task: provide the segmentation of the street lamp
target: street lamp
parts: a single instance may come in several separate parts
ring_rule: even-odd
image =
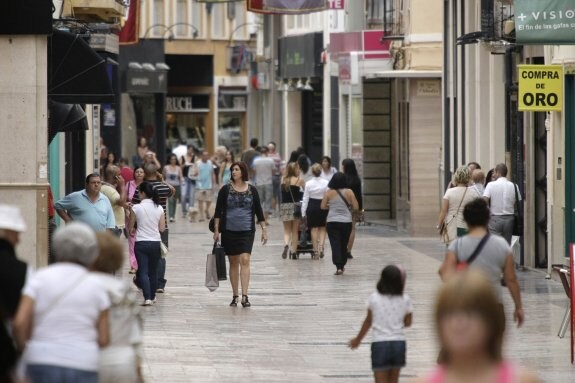
[[[192,24],[184,22],[178,22],[168,26],[164,24],[154,24],[148,27],[143,37],[145,39],[150,31],[155,28],[159,27],[163,27],[164,31],[161,38],[169,31],[168,41],[172,41],[176,39],[176,37],[172,30],[174,27],[184,25],[193,28],[192,38],[196,39],[198,37],[199,33],[198,29]]]
[[[243,23],[236,27],[230,34],[228,42],[228,46],[232,46],[231,45],[233,41],[233,37],[235,33],[236,32],[240,29],[246,26],[252,25],[256,26],[261,27],[264,25],[260,23],[249,22],[245,22],[247,23]]]

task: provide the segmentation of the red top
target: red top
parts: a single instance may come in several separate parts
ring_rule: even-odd
[[[49,187],[48,185],[48,208],[49,218],[53,218],[55,216],[54,201],[54,200],[50,185]]]
[[[512,383],[514,380],[514,369],[512,365],[506,362],[500,364],[498,380],[493,383]],[[436,371],[427,378],[427,383],[441,383],[445,382],[446,375],[446,371],[443,366],[439,366]]]

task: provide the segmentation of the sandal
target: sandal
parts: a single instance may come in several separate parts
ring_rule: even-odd
[[[238,303],[238,300],[239,296],[236,296],[234,295],[232,300],[229,306],[232,307],[237,307]]]
[[[282,253],[282,259],[286,259],[288,255],[289,247],[288,245],[285,245],[284,249]]]
[[[251,307],[251,303],[249,302],[248,297],[247,295],[242,295],[242,299],[241,303],[244,308],[247,307]]]

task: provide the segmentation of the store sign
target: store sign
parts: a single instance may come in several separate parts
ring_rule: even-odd
[[[575,1],[571,0],[515,0],[514,4],[516,39],[517,43],[522,44],[575,44]]]
[[[328,0],[328,3],[329,9],[336,10],[344,10],[345,8],[345,0]]]
[[[249,11],[258,13],[275,14],[301,14],[322,11],[328,9],[328,0],[248,0],[247,6]]]
[[[558,65],[551,65],[547,66],[541,65],[519,65],[519,89],[518,98],[520,111],[561,111],[563,106],[563,73],[562,66]]]
[[[192,103],[192,96],[170,96],[166,98],[166,112],[193,112]]]
[[[279,67],[279,74],[282,79],[299,78],[321,78],[323,75],[323,68],[321,62],[321,58],[323,50],[323,33],[318,32],[300,35],[283,37],[279,39],[279,54],[280,58]]]
[[[134,70],[127,70],[125,77],[125,90],[129,93],[167,93],[167,73],[159,71],[157,72],[150,72]]]

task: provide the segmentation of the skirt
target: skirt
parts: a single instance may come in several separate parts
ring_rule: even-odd
[[[231,256],[239,255],[244,253],[251,254],[252,252],[255,235],[255,232],[251,231],[224,231],[221,235],[221,243],[226,255]]]
[[[280,206],[280,218],[283,222],[295,220],[294,213],[294,208],[295,204],[292,202],[288,202],[290,203],[281,203]]]
[[[307,220],[307,224],[308,228],[326,227],[326,225],[328,210],[323,210],[320,208],[321,204],[321,200],[317,199],[310,199],[308,205],[306,213]]]

